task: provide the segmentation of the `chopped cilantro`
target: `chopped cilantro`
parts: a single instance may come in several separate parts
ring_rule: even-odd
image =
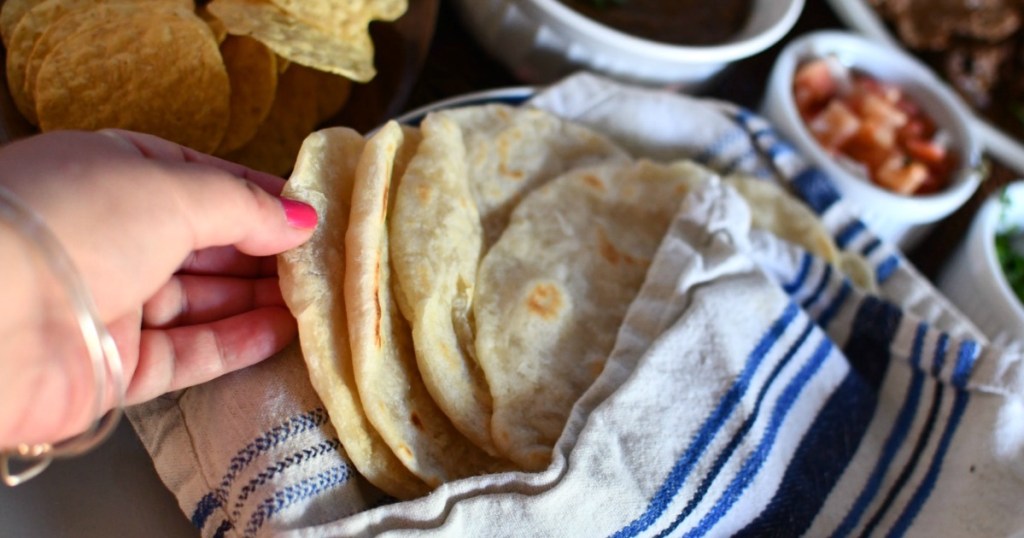
[[[1007,281],[1020,301],[1024,302],[1024,254],[1014,247],[1014,241],[1016,237],[1024,233],[1018,226],[1011,226],[996,234],[995,243],[996,253]],[[1001,220],[1005,219],[1006,212],[1010,202],[1005,188],[1000,195],[1000,200],[1002,208],[1001,215]]]

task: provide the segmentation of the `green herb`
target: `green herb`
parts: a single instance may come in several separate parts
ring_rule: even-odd
[[[996,254],[1008,283],[1020,301],[1024,302],[1024,255],[1013,246],[1014,239],[1022,233],[1018,226],[1011,226],[996,234],[995,241]],[[1000,219],[1004,224],[1010,201],[1005,189],[1000,193],[1001,212]]]

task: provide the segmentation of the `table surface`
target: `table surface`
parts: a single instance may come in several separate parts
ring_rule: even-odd
[[[114,438],[92,453],[76,460],[61,462],[34,481],[15,489],[0,488],[0,536],[102,536],[125,535],[191,536],[195,532],[178,508],[172,495],[162,487],[144,451],[128,425],[124,423]],[[523,85],[511,73],[481,51],[464,28],[450,0],[442,0],[433,41],[424,66],[405,106],[408,110],[449,97],[481,90]],[[818,29],[843,27],[824,0],[808,0],[804,11],[792,32],[779,44],[760,54],[729,67],[703,94],[732,101],[753,109],[758,108],[770,69],[781,48],[794,37]],[[934,278],[963,236],[975,211],[985,197],[1016,177],[1011,170],[993,161],[991,177],[963,208],[937,226],[908,256],[926,277]]]

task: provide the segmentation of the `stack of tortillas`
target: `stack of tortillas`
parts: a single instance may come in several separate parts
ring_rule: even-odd
[[[350,460],[369,481],[399,499],[419,496],[447,481],[485,473],[545,469],[574,403],[601,372],[627,308],[642,284],[648,266],[672,218],[692,185],[721,178],[691,161],[660,163],[638,159],[600,134],[536,109],[490,105],[433,112],[417,129],[389,123],[368,139],[344,127],[319,131],[307,137],[284,195],[313,204],[321,219],[312,241],[280,257],[281,284],[286,300],[298,320],[302,348],[313,385],[327,407]],[[777,186],[763,181],[729,178],[753,207],[753,224],[800,244],[825,258],[856,270],[858,261],[839,252],[812,212]]]

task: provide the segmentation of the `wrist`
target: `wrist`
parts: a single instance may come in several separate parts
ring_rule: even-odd
[[[59,283],[35,247],[5,221],[0,220],[0,279],[4,287],[4,299],[0,304],[0,392],[0,449],[19,443],[33,443],[56,440],[86,428],[91,418],[88,412],[93,394],[84,394],[92,385],[88,356],[72,309]]]

